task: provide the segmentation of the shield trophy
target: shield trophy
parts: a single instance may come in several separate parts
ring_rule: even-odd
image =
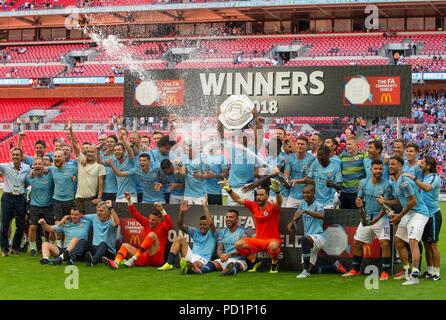
[[[220,114],[218,118],[225,128],[229,130],[239,130],[244,128],[253,118],[252,112],[255,106],[251,99],[245,95],[233,95],[226,99],[220,106]]]

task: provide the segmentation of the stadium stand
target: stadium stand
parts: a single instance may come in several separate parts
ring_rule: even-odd
[[[57,123],[63,123],[70,119],[74,122],[81,123],[106,123],[111,116],[116,115],[122,115],[123,98],[111,97],[109,98],[95,98],[87,99],[83,98],[75,99],[68,99],[60,106],[58,108],[61,112],[61,114],[55,118],[54,118],[52,122]]]
[[[15,122],[16,118],[32,109],[49,109],[53,107],[59,103],[62,99],[47,99],[41,98],[43,99],[0,99],[0,121],[5,123],[10,122]]]
[[[73,50],[81,50],[86,49],[89,45],[75,44],[63,44],[61,45],[51,45],[15,46],[11,46],[7,47],[2,50],[3,56],[7,57],[5,60],[9,63],[27,63],[50,62],[61,62],[61,56],[65,55]]]

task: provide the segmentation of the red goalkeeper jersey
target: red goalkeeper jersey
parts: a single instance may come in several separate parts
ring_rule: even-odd
[[[262,209],[257,202],[244,199],[244,207],[250,210],[254,218],[256,226],[256,239],[280,239],[279,226],[279,219],[280,209],[270,202],[268,202],[263,210]]]
[[[146,237],[150,232],[154,232],[157,236],[160,243],[160,247],[157,253],[164,255],[165,248],[167,243],[168,235],[169,230],[173,227],[173,222],[168,214],[163,215],[163,220],[159,226],[155,229],[151,228],[149,223],[150,219],[141,215],[134,205],[128,206],[130,214],[144,227],[144,237]],[[161,249],[162,253],[159,252]]]

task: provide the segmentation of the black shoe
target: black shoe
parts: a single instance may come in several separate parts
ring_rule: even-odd
[[[30,253],[31,254],[29,255],[33,257],[37,255],[37,253],[35,249],[31,249]]]
[[[225,276],[236,275],[237,271],[235,267],[235,263],[232,262],[228,264],[225,270],[223,270],[220,274],[220,276]]]
[[[21,251],[16,249],[11,249],[10,252],[11,255],[19,255],[19,251]]]
[[[20,252],[25,253],[28,251],[29,243],[30,242],[26,242],[22,248],[21,247]]]
[[[55,264],[58,265],[62,264],[63,260],[63,258],[59,256],[55,258],[54,261]]]
[[[50,260],[46,258],[42,258],[41,260],[40,258],[40,263],[43,265],[49,264],[50,262]]]
[[[441,278],[440,276],[435,274],[435,275],[432,276],[432,280],[434,281],[438,281],[442,279]]]
[[[432,279],[432,274],[431,274],[426,271],[422,274],[421,278]]]
[[[2,250],[2,256],[5,257],[9,255],[9,250]]]
[[[94,263],[92,254],[89,252],[88,251],[85,255],[86,266],[89,267],[93,267]]]
[[[70,252],[69,251],[65,251],[63,254],[63,258],[64,260],[67,264],[68,265],[74,265],[74,259]]]

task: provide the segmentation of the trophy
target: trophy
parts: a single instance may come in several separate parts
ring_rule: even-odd
[[[225,128],[229,130],[237,130],[241,129],[247,125],[253,118],[252,112],[255,106],[251,99],[245,95],[233,95],[226,99],[220,106],[220,114],[218,118]]]

